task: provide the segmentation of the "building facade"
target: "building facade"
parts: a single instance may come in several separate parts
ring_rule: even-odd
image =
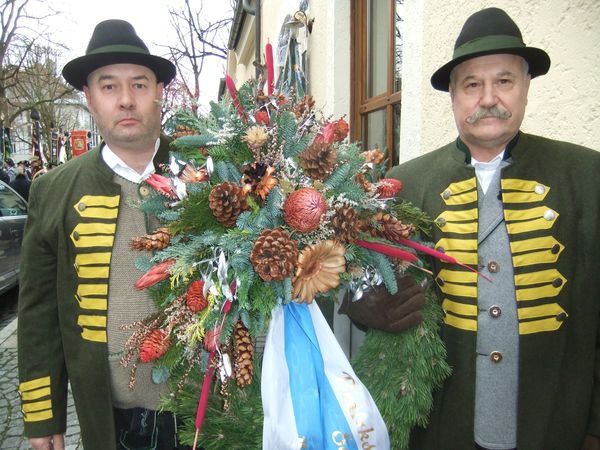
[[[526,132],[574,142],[600,150],[600,73],[596,69],[600,64],[600,1],[582,0],[575,4],[558,0],[493,1],[481,0],[471,2],[427,0],[239,0],[229,43],[228,72],[238,85],[256,74],[254,61],[264,64],[264,47],[269,41],[275,50],[276,82],[287,73],[285,68],[291,54],[306,79],[306,88],[326,116],[350,118],[351,138],[362,142],[366,150],[377,147],[387,152],[389,164],[407,161],[437,148],[456,138],[457,134],[448,94],[434,90],[429,83],[431,73],[451,59],[454,43],[467,17],[485,7],[495,6],[504,9],[520,27],[526,44],[546,50],[553,61],[549,73],[531,82],[527,114],[521,129]],[[349,354],[361,338],[344,317],[330,313],[336,335]]]

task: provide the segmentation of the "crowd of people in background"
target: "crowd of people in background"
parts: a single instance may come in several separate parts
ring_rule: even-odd
[[[28,200],[30,186],[37,176],[50,170],[52,166],[48,165],[44,166],[38,159],[28,160],[21,161],[15,164],[14,160],[10,158],[6,158],[0,167],[0,180],[7,184],[26,200]]]

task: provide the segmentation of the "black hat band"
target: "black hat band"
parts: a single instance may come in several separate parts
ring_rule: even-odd
[[[128,45],[108,45],[110,46],[105,46],[92,50],[87,53],[88,55],[106,53],[129,53],[150,54],[142,48],[136,46]]]

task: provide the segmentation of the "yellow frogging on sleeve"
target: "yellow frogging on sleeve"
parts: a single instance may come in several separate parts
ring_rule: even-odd
[[[19,385],[19,393],[21,397],[23,418],[25,422],[37,422],[53,418],[51,395],[51,380],[49,376],[39,378],[24,382]]]

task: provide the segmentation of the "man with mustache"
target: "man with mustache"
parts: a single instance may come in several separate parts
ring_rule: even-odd
[[[82,90],[103,138],[99,147],[47,173],[33,184],[30,194],[29,214],[23,242],[19,307],[19,373],[25,433],[34,449],[63,449],[66,424],[67,382],[71,387],[80,424],[82,442],[86,450],[135,449],[178,450],[176,417],[167,412],[159,412],[159,398],[169,392],[166,383],[153,377],[151,364],[139,363],[135,374],[135,389],[130,388],[131,367],[122,367],[120,361],[127,339],[133,331],[123,328],[144,319],[157,310],[146,291],[135,290],[134,284],[141,274],[134,265],[140,254],[130,247],[131,238],[154,232],[159,225],[156,218],[144,213],[136,204],[150,192],[140,183],[168,160],[168,142],[161,142],[160,108],[164,88],[176,75],[175,67],[170,61],[150,54],[147,47],[129,23],[121,20],[107,20],[96,25],[85,55],[69,62],[63,69],[64,78],[78,90]]]
[[[435,282],[444,314],[442,334],[453,373],[434,395],[434,405],[427,427],[412,430],[411,450],[469,450],[480,449],[561,450],[600,449],[600,282],[600,240],[598,236],[600,217],[600,153],[574,144],[551,140],[521,132],[531,78],[546,74],[551,62],[545,51],[525,45],[516,23],[502,9],[487,8],[472,15],[464,25],[455,45],[453,59],[434,73],[430,81],[435,89],[449,92],[458,133],[457,141],[392,169],[388,175],[404,181],[403,197],[425,210],[435,220],[430,238],[437,248],[486,275],[490,281],[456,265],[434,261]],[[355,322],[361,323],[361,313],[347,312]],[[370,297],[372,309],[378,299]]]

